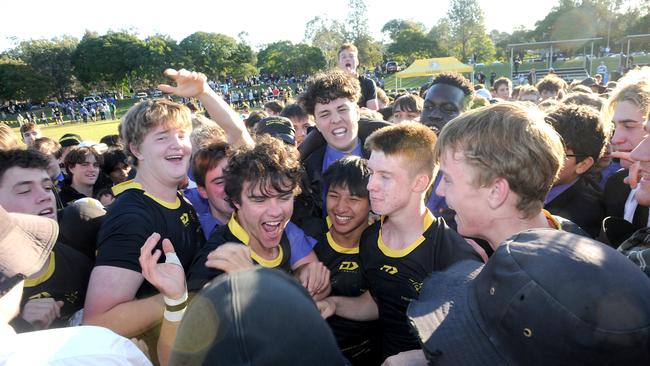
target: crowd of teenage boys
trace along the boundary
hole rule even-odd
[[[602,83],[603,76],[568,82],[551,73],[533,85],[513,86],[508,78],[496,78],[489,88],[453,72],[440,74],[418,91],[388,97],[372,80],[358,73],[358,50],[347,43],[338,50],[338,68],[310,76],[300,94],[269,100],[257,112],[231,106],[198,71],[165,70],[172,85],[159,85],[161,92],[183,98],[184,105],[165,98],[142,100],[122,117],[118,133],[94,142],[69,133],[56,140],[43,136],[36,122],[21,125],[22,144],[10,129],[0,124],[0,334],[0,364],[233,365],[548,365],[649,365],[650,361],[650,239],[648,207],[650,203],[650,68],[633,69],[616,82]]]

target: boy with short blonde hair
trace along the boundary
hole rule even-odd
[[[444,219],[435,217],[425,206],[424,198],[433,181],[435,166],[433,151],[436,141],[436,134],[426,126],[416,123],[408,122],[383,128],[373,133],[366,142],[366,148],[371,151],[368,167],[370,174],[368,189],[372,211],[382,218],[365,230],[360,241],[360,263],[369,285],[369,291],[356,298],[336,296],[329,297],[318,305],[326,317],[332,314],[359,321],[379,319],[382,336],[382,358],[421,347],[416,338],[410,331],[405,312],[410,301],[418,298],[422,281],[433,271],[442,270],[453,263],[464,259],[479,260],[478,256],[466,241],[446,225]]]

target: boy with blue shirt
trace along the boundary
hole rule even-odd
[[[232,208],[226,199],[224,188],[224,175],[223,170],[227,164],[227,154],[229,150],[229,144],[223,142],[216,143],[200,149],[195,153],[192,163],[192,169],[197,186],[198,193],[200,197],[208,202],[209,209],[204,212],[198,213],[200,224],[207,240],[216,226],[222,225],[227,222],[233,212]]]
[[[578,225],[592,237],[598,236],[602,222],[605,217],[605,209],[602,194],[595,182],[589,180],[584,174],[590,170],[603,154],[607,138],[607,134],[598,112],[591,108],[585,106],[571,105],[562,105],[548,114],[545,119],[558,133],[564,141],[566,152],[566,157],[558,178],[547,195],[544,204],[544,208],[553,214],[569,219]]]
[[[211,191],[219,190],[222,198],[230,205],[233,212],[224,225],[218,225],[211,233],[206,245],[199,253],[194,261],[188,282],[191,290],[198,289],[224,271],[228,272],[227,267],[217,267],[210,265],[211,261],[218,257],[222,247],[229,242],[241,243],[249,247],[251,260],[265,267],[282,269],[289,273],[296,271],[296,277],[315,295],[326,296],[329,291],[329,273],[317,259],[311,250],[297,262],[292,262],[293,245],[286,229],[293,207],[293,198],[296,193],[302,170],[299,164],[297,151],[277,139],[261,135],[254,146],[245,146],[235,150],[222,160],[228,163],[221,170],[221,175],[212,180],[218,187]],[[222,260],[228,261],[232,259],[225,255]]]
[[[338,70],[322,73],[318,73],[308,80],[306,90],[300,97],[299,102],[309,114],[313,115],[317,130],[310,133],[301,146],[301,160],[305,168],[308,181],[306,191],[298,198],[298,203],[312,204],[317,207],[316,211],[324,217],[324,203],[326,194],[322,180],[322,174],[332,163],[345,156],[351,155],[369,158],[369,151],[363,149],[366,137],[376,130],[391,124],[384,121],[361,120],[359,107],[357,103],[361,94],[361,88],[357,79],[349,73]],[[294,215],[294,219],[299,225],[303,218]]]

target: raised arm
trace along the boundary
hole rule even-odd
[[[183,69],[180,70],[168,69],[164,71],[164,75],[177,83],[176,87],[165,84],[158,85],[158,88],[165,93],[171,93],[183,97],[195,97],[199,99],[206,109],[210,116],[225,132],[229,143],[236,145],[254,145],[253,140],[240,117],[229,105],[212,90],[207,83],[207,78],[204,74],[190,71]]]

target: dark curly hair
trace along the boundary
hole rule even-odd
[[[114,171],[121,163],[128,167],[128,157],[124,151],[120,149],[112,149],[107,151],[102,155],[103,159],[102,170],[106,175],[110,175],[110,173]]]
[[[361,95],[361,89],[358,79],[352,75],[341,70],[334,70],[326,72],[318,73],[314,75],[307,80],[306,90],[299,96],[298,101],[308,114],[313,115],[316,103],[326,104],[338,98],[346,98],[355,103],[358,101]]]
[[[229,162],[225,170],[225,191],[234,209],[234,203],[241,203],[243,187],[245,182],[250,182],[247,194],[251,194],[254,189],[258,188],[263,195],[270,197],[274,196],[268,191],[272,189],[281,194],[291,192],[295,195],[300,193],[299,183],[303,174],[303,170],[299,160],[299,154],[296,148],[289,146],[280,140],[267,135],[256,136],[256,143],[254,147],[243,146],[231,152],[229,158]]]
[[[545,119],[558,133],[562,138],[565,145],[566,149],[571,149],[576,156],[576,161],[579,162],[585,159],[586,157],[591,156],[595,162],[603,155],[608,137],[608,132],[605,128],[600,117],[600,113],[591,107],[572,104],[561,105],[546,115]]]
[[[22,150],[24,149],[13,149],[11,150],[0,150],[0,184],[2,181],[5,173],[10,169],[14,167],[17,167],[25,169],[41,169],[45,171],[47,170],[49,163],[49,159],[45,154],[33,149]]]
[[[456,87],[462,90],[465,96],[470,96],[474,93],[474,89],[470,81],[460,74],[455,72],[447,72],[438,74],[432,82],[430,86],[438,84],[444,84]]]

